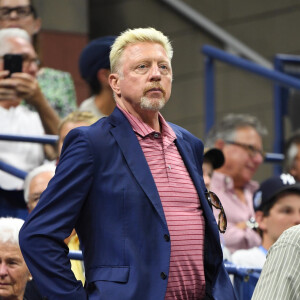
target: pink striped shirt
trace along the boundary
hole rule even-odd
[[[193,299],[198,300],[203,299],[205,295],[204,252],[204,236],[205,224],[202,209],[199,209],[200,201],[197,192],[183,161],[175,144],[176,136],[173,130],[159,113],[159,118],[162,130],[162,134],[153,130],[150,126],[144,123],[118,106],[127,118],[131,125],[137,137],[149,166],[159,193],[168,227],[171,241],[171,252],[168,282],[165,300],[172,300],[176,299],[185,300],[189,300]]]

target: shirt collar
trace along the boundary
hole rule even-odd
[[[138,134],[143,138],[152,134],[156,133],[156,131],[147,124],[142,121],[128,112],[121,108],[119,104],[117,104],[117,106],[126,117],[131,125],[134,131]],[[170,126],[165,120],[161,114],[160,112],[158,115],[161,126],[162,132],[162,136],[167,138],[173,141],[177,138],[173,130]]]

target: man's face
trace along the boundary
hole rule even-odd
[[[262,217],[262,221],[260,222],[259,226],[267,237],[268,240],[273,244],[277,240],[284,230],[288,229],[292,226],[300,224],[300,195],[296,193],[291,193],[287,194],[283,194],[283,196],[278,199],[270,210],[268,216]]]
[[[23,57],[23,65],[22,72],[29,74],[34,77],[36,77],[38,70],[38,66],[37,62],[38,62],[36,53],[32,45],[28,42],[22,38],[10,38],[9,41],[11,45],[11,49],[8,54],[21,54]],[[3,58],[1,64],[0,69],[3,69]]]
[[[46,189],[49,182],[54,175],[54,172],[44,172],[37,175],[31,180],[29,187],[29,193],[28,198],[29,200],[27,205],[29,213],[34,209],[38,202],[43,191]]]
[[[163,107],[170,97],[172,81],[172,71],[170,63],[165,50],[160,44],[156,43],[144,42],[146,43],[141,43],[131,44],[126,47],[121,58],[121,68],[118,81],[118,86],[119,90],[117,92],[120,100],[129,112],[158,111]]]
[[[67,135],[72,129],[82,126],[88,126],[91,124],[86,121],[81,121],[77,122],[67,122],[62,126],[60,131],[59,133],[58,150],[58,155],[60,156],[63,144],[64,141]]]
[[[7,14],[1,16],[1,11],[0,14],[0,29],[7,28],[19,28],[23,29],[28,32],[29,35],[31,36],[37,33],[40,29],[40,19],[35,19],[31,11],[27,16],[20,15],[16,11],[12,11],[9,15],[5,15]],[[30,0],[0,0],[0,10],[3,9],[2,11],[7,8],[9,8],[22,7],[24,11],[29,11]]]
[[[291,175],[293,175],[295,179],[295,180],[300,182],[300,144],[297,144],[296,146],[298,150],[298,152],[294,160],[294,162],[293,166],[290,171]]]
[[[237,129],[235,137],[234,142],[239,143],[241,145],[233,144],[225,144],[224,148],[222,149],[225,157],[225,161],[223,169],[225,173],[233,178],[235,187],[244,187],[253,177],[258,168],[262,164],[264,157],[258,152],[263,150],[262,144],[262,140],[260,136],[254,128],[248,126]],[[252,146],[255,150],[255,154],[247,149],[247,146]]]
[[[4,243],[0,242],[0,299],[23,299],[23,295],[27,281],[29,280],[30,274],[22,255],[19,246],[11,243]]]

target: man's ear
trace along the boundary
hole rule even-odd
[[[262,211],[256,211],[255,214],[255,219],[258,224],[259,228],[263,231],[266,230],[265,217]]]
[[[120,85],[119,87],[120,83],[120,78],[119,74],[115,73],[110,73],[109,77],[108,78],[109,84],[116,95],[119,97],[121,96]]]
[[[34,20],[33,33],[34,34],[38,34],[39,30],[40,32],[41,26],[41,18],[37,18]]]

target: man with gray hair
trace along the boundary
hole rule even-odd
[[[206,147],[215,147],[221,149],[225,157],[225,162],[222,167],[216,170],[213,175],[211,182],[211,190],[217,192],[222,202],[227,217],[228,227],[226,232],[222,241],[229,250],[233,252],[239,249],[248,249],[260,245],[261,241],[260,236],[253,230],[255,226],[254,213],[252,198],[254,193],[258,187],[258,183],[253,181],[252,178],[264,159],[262,138],[267,132],[256,117],[245,114],[229,114],[213,127],[207,136],[206,143]],[[218,212],[215,212],[216,217]]]
[[[284,153],[284,172],[290,173],[295,179],[296,181],[300,182],[300,130],[296,130],[290,137],[286,142],[285,144]]]
[[[55,173],[55,168],[56,168],[54,164],[47,163],[42,165],[35,168],[27,174],[27,175],[24,182],[24,198],[27,205],[28,211],[30,214],[37,204],[42,193],[46,188],[49,182],[54,175]]]
[[[56,134],[59,121],[57,114],[51,107],[43,95],[37,82],[36,77],[38,69],[38,59],[27,32],[21,29],[13,28],[0,30],[0,130],[1,134],[31,135]],[[39,144],[15,142],[0,141],[0,160],[12,165],[22,170],[27,172],[39,165],[44,161],[45,156],[43,147]],[[22,208],[26,208],[24,200],[11,204],[15,199],[14,195],[10,196],[12,190],[21,190],[24,181],[0,170],[0,209],[2,215],[19,216],[24,218]],[[4,69],[4,56],[7,54],[19,54],[22,58],[22,72],[14,73],[9,77],[9,71]],[[31,105],[35,108],[36,112],[31,111],[27,107],[20,105],[22,100]]]
[[[202,175],[203,143],[190,133],[177,125],[167,123],[159,111],[170,99],[173,74],[171,64],[173,51],[170,41],[163,33],[152,28],[127,29],[115,40],[110,53],[111,72],[109,80],[117,105],[112,114],[88,127],[76,127],[66,136],[55,174],[36,207],[27,219],[20,233],[20,243],[24,257],[44,296],[51,300],[62,299],[66,300],[83,299],[119,300],[212,299],[235,300],[234,291],[223,264],[218,229],[223,232],[226,228],[225,222],[217,225],[211,209],[211,199],[206,190]],[[74,226],[80,240],[85,268],[86,290],[75,279],[71,271],[67,252],[62,242],[71,232]],[[220,206],[220,213],[225,221],[224,213]]]

